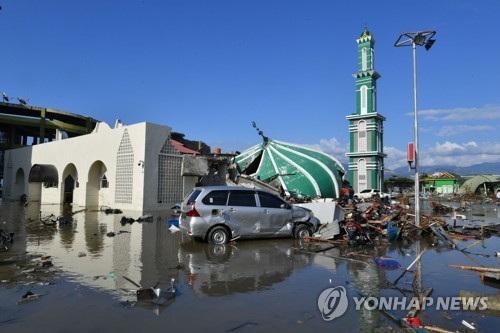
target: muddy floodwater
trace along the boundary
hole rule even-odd
[[[362,294],[379,298],[411,299],[414,275],[419,273],[422,288],[432,288],[431,298],[444,302],[467,291],[498,298],[498,285],[482,282],[480,273],[449,267],[453,265],[500,268],[500,259],[494,253],[500,251],[499,237],[493,235],[464,252],[450,247],[430,237],[369,247],[318,243],[306,243],[290,239],[255,240],[239,241],[223,246],[213,246],[192,241],[168,228],[172,213],[153,214],[152,219],[142,222],[122,222],[123,216],[138,219],[138,213],[107,214],[102,211],[83,211],[81,207],[41,206],[31,202],[27,206],[5,202],[0,205],[0,229],[14,233],[14,241],[8,251],[0,252],[0,332],[294,332],[382,332],[401,329],[381,311],[363,305],[357,310],[354,298]],[[421,325],[436,326],[449,331],[472,332],[463,322],[472,325],[480,332],[498,332],[500,315],[492,309],[469,311],[433,304],[418,314]],[[326,289],[341,286],[347,293],[348,307],[336,318],[326,321],[318,305],[318,299]],[[500,206],[475,204],[464,213],[466,220],[459,219],[458,224],[482,225],[500,222]],[[175,297],[159,305],[149,302],[137,302],[136,287],[168,289],[173,277],[176,290]],[[407,268],[426,247],[420,265],[413,266],[394,286],[393,282],[402,274],[402,269],[378,267],[374,257],[391,257]],[[42,224],[41,219],[51,215],[72,217],[66,221]],[[474,243],[476,239],[455,240],[459,250]],[[392,312],[404,318],[409,309],[401,305]],[[428,209],[428,202],[422,202],[423,210]],[[443,216],[448,222],[452,223],[449,216]]]

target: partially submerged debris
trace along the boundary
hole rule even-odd
[[[101,209],[101,211],[104,211],[106,215],[111,214],[122,214],[123,212],[123,211],[119,209],[115,209],[110,207],[102,206]]]
[[[3,230],[0,230],[0,252],[4,251],[8,251],[12,245],[14,241],[14,233],[12,232],[7,232]]]
[[[415,259],[404,271],[394,282],[393,285],[396,285],[401,278],[408,272],[413,265],[419,261],[421,257],[427,250],[427,248],[425,248]]]
[[[396,268],[397,268],[401,267],[400,263],[396,260],[394,258],[388,257],[378,257],[374,259],[374,260],[377,265],[381,267]]]
[[[152,222],[153,220],[153,216],[151,215],[143,215],[136,219],[137,222]]]
[[[491,286],[496,288],[500,288],[500,273],[497,273],[485,272],[480,274],[481,280],[484,285],[486,285]]]
[[[459,268],[459,269],[475,271],[481,272],[500,273],[500,269],[496,268],[482,267],[469,266],[451,265],[447,265],[454,268]]]
[[[476,306],[472,307],[475,309],[479,309],[493,311],[500,311],[500,294],[483,294],[475,292],[471,292],[462,290],[459,293],[460,300],[464,306],[470,306],[470,304],[464,304],[468,298],[472,298],[481,300],[480,304],[476,307]],[[480,307],[484,306],[487,308],[483,309]]]
[[[115,237],[113,236],[119,235],[123,233],[128,233],[130,232],[125,230],[121,230],[117,232],[116,233],[111,231],[112,232],[107,232],[106,235],[108,237]]]
[[[135,290],[136,296],[138,302],[145,302],[152,303],[157,305],[161,305],[174,298],[175,298],[176,289],[174,285],[174,278],[171,279],[169,288],[165,289],[158,288],[159,282],[151,287],[144,287],[124,275],[123,278],[130,282],[139,289]]]
[[[27,293],[23,295],[21,299],[17,302],[18,305],[21,304],[27,303],[36,300],[38,300],[40,296],[44,295],[42,294],[35,294],[30,291],[27,292]]]
[[[431,200],[430,205],[432,209],[435,213],[450,213],[457,210],[462,209],[453,206],[439,203],[432,201]]]

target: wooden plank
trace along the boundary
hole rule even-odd
[[[448,266],[465,270],[477,271],[481,272],[485,272],[500,273],[500,269],[494,268],[485,267],[469,266],[452,265],[448,265]]]

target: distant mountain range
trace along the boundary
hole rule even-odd
[[[419,174],[432,174],[442,172],[447,172],[463,176],[482,174],[491,174],[500,175],[500,162],[495,163],[483,163],[465,167],[445,165],[435,166],[424,166],[420,165]],[[414,175],[414,170],[410,171],[408,167],[406,166],[391,170],[386,170],[384,176],[386,180],[392,176],[397,176],[408,177]]]

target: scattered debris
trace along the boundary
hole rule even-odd
[[[377,263],[377,265],[381,267],[394,268],[399,268],[401,267],[400,263],[393,258],[389,257],[378,257],[373,260]]]
[[[455,332],[444,329],[441,328],[436,326],[422,326],[423,329],[427,331],[441,333],[457,333]]]
[[[413,265],[419,261],[421,257],[427,250],[427,248],[425,248],[415,259],[403,272],[394,282],[393,285],[396,285],[401,278],[408,272]]]
[[[409,322],[404,318],[400,316],[393,311],[385,308],[383,307],[375,307],[378,309],[383,312],[386,316],[398,324],[403,327],[411,330],[414,332],[424,332],[424,330],[414,325],[411,321]],[[357,293],[363,297],[362,302],[366,302],[371,303],[377,298],[375,297],[370,297],[359,290]],[[373,303],[369,305],[373,306]]]
[[[483,272],[500,273],[500,269],[496,268],[482,267],[466,266],[454,265],[448,265],[448,266],[465,270],[469,270],[474,271]]]
[[[123,226],[128,223],[131,224],[135,222],[135,219],[134,219],[130,217],[128,217],[122,216],[121,220],[120,221],[121,225]]]
[[[421,306],[424,304],[425,298],[429,297],[433,290],[432,288],[426,288],[419,296],[418,300],[418,304],[417,304],[408,312],[407,317],[408,318],[415,318],[418,312],[423,308],[425,308],[425,306]],[[417,327],[420,327],[420,321],[419,324]]]
[[[107,231],[106,236],[111,237],[113,237],[117,235],[125,233],[129,233],[130,232],[125,230],[121,230],[116,233],[114,232],[108,232]]]
[[[118,209],[114,209],[110,207],[105,206],[101,206],[101,211],[105,211],[104,212],[106,215],[111,214],[122,214],[123,212],[122,210]]]
[[[462,322],[462,324],[470,329],[475,330],[475,326],[474,328],[473,324],[471,324],[464,320],[462,320],[461,324]]]
[[[443,226],[439,224],[436,223],[438,222],[434,222],[429,225],[429,227],[437,237],[452,248],[456,248],[456,245],[449,235],[446,232],[443,228]]]
[[[36,300],[38,300],[40,296],[44,295],[42,294],[35,294],[30,291],[27,292],[27,293],[23,295],[19,301],[17,303],[18,305],[21,304],[27,303]]]
[[[14,241],[13,236],[14,238],[14,233],[5,231],[0,229],[0,252],[4,251],[8,251],[12,245]]]
[[[432,209],[435,213],[442,213],[440,214],[446,213],[450,213],[454,211],[461,210],[463,210],[463,208],[458,207],[458,208],[453,206],[439,203],[432,201],[431,200],[430,205]]]
[[[170,232],[174,233],[180,231],[180,229],[174,225],[173,224],[168,228]]]
[[[157,305],[161,305],[174,298],[175,298],[176,289],[174,285],[175,279],[172,278],[170,282],[170,287],[164,290],[158,287],[159,282],[153,286],[148,288],[145,288],[131,279],[125,276],[122,277],[131,283],[139,289],[135,290],[136,296],[138,302],[145,302],[152,303]]]
[[[143,215],[136,219],[137,222],[152,222],[153,220],[153,216],[151,215]]]
[[[315,254],[334,259],[339,259],[354,262],[361,263],[365,265],[368,265],[368,263],[364,261],[359,260],[345,257],[339,256],[335,256],[327,255],[323,253],[314,252],[305,250],[301,248],[293,247],[293,249],[304,253]]]
[[[485,306],[487,308],[483,310],[496,311],[500,311],[500,298],[499,294],[483,294],[474,292],[470,292],[462,290],[459,293],[459,297],[464,307],[464,308],[470,305],[464,303],[464,301],[469,298],[481,299],[481,303],[479,303],[478,307]]]
[[[233,332],[242,328],[253,326],[257,326],[259,324],[252,322],[247,322],[242,324],[227,330],[226,332]]]
[[[481,273],[480,275],[482,283],[485,285],[491,286],[496,288],[500,288],[500,273],[492,273],[484,272],[486,273]]]

